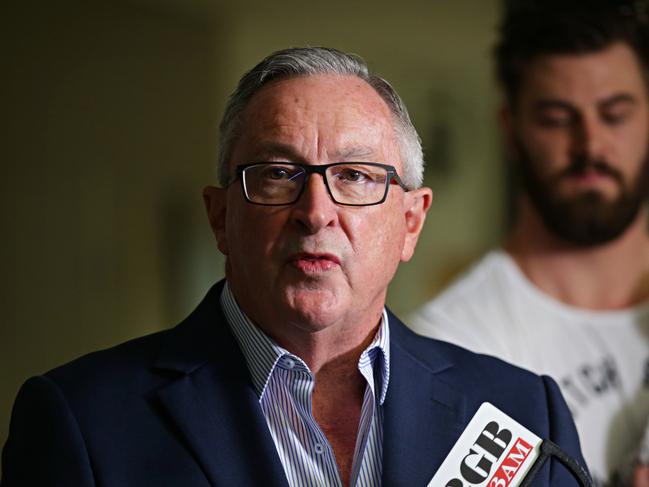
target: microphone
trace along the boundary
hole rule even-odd
[[[566,467],[582,487],[594,487],[594,483],[585,469],[553,442],[541,439],[491,404],[485,401],[480,407],[442,464],[429,483],[427,487],[528,487],[548,458],[555,458]]]

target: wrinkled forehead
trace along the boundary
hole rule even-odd
[[[326,75],[316,75],[274,81],[260,89],[250,100],[242,113],[238,140],[234,147],[231,163],[236,165],[256,159],[289,158],[308,163],[324,163],[350,160],[387,162],[400,166],[394,117],[386,103],[367,82],[354,76]]]

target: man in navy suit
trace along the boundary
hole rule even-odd
[[[419,138],[398,95],[386,81],[369,74],[362,59],[332,49],[304,48],[274,52],[243,77],[228,104],[220,128],[220,186],[204,189],[204,200],[219,250],[226,255],[226,280],[214,286],[196,310],[176,328],[89,355],[26,382],[15,401],[8,441],[3,452],[3,486],[309,486],[426,486],[479,406],[487,400],[541,437],[551,439],[581,462],[581,453],[571,416],[554,382],[497,360],[412,334],[385,307],[386,290],[400,262],[411,258],[433,195],[422,186],[423,159]],[[535,486],[578,485],[566,470],[548,462],[535,479]],[[484,475],[485,460],[472,465],[474,479]]]

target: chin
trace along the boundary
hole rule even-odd
[[[330,324],[336,321],[340,314],[341,303],[339,297],[333,292],[326,290],[310,290],[300,289],[291,293],[288,305],[290,309],[290,314],[295,322],[299,323],[311,329],[321,329],[325,328]]]

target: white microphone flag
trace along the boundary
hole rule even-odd
[[[430,487],[516,487],[523,481],[527,473],[539,456],[542,440],[537,436],[486,401],[480,407],[428,485]]]

